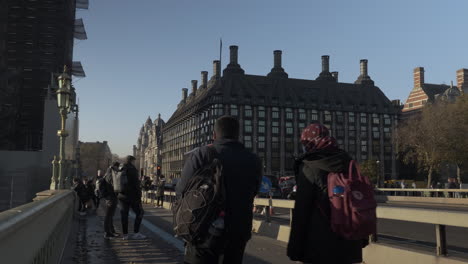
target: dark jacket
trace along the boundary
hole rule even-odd
[[[329,220],[330,214],[330,205],[327,193],[327,177],[329,172],[343,172],[348,170],[348,166],[351,159],[345,151],[339,150],[338,151],[328,152],[320,151],[313,153],[306,153],[296,161],[296,173],[297,189],[295,207],[293,211],[290,236],[287,253],[291,260],[321,264],[346,264],[362,262],[362,254],[363,240],[345,240],[334,233],[331,229]]]
[[[128,200],[132,201],[141,200],[141,194],[142,196],[141,187],[141,183],[140,183],[138,171],[135,166],[130,163],[125,163],[122,169],[126,171],[127,181],[125,188],[122,192],[118,194],[118,198],[122,200]]]
[[[116,193],[114,192],[113,181],[113,175],[116,171],[112,166],[107,169],[107,170],[100,183],[99,189],[101,197],[106,199],[108,200],[113,199],[116,197]]]
[[[251,235],[253,212],[253,201],[260,185],[262,174],[262,165],[260,160],[255,154],[244,148],[243,144],[235,140],[227,139],[220,139],[215,141],[213,145],[217,152],[217,158],[222,162],[224,179],[226,194],[225,226],[228,237],[234,239],[249,240]],[[176,187],[176,192],[180,197],[187,183],[197,170],[210,163],[210,156],[208,147],[204,146],[196,149],[187,154],[181,178]]]
[[[92,198],[89,195],[85,185],[80,181],[80,182],[74,184],[72,188],[77,194],[77,195],[81,201],[87,201]]]
[[[163,180],[158,180],[156,184],[156,196],[159,197],[164,196],[165,182],[167,181]]]

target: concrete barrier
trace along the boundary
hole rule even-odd
[[[49,191],[38,194],[39,200],[0,213],[0,258],[2,263],[59,263],[61,259],[69,234],[75,207],[75,195],[73,191],[67,190],[60,191]]]

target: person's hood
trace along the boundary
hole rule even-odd
[[[314,153],[308,153],[304,156],[303,161],[306,166],[309,166],[314,168],[318,168],[325,171],[330,172],[342,172],[348,170],[349,161],[351,160],[350,156],[343,150],[338,151],[333,153],[320,152]]]

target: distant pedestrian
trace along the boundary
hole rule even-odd
[[[87,200],[85,204],[87,209],[91,209],[93,207],[95,194],[95,187],[92,181],[93,180],[88,179],[88,177],[84,177],[82,181],[85,187],[87,195]]]
[[[253,212],[253,200],[260,186],[263,168],[260,159],[245,147],[239,140],[239,121],[233,116],[222,116],[214,123],[213,145],[197,148],[188,153],[183,169],[181,178],[176,187],[176,192],[179,197],[188,193],[184,191],[192,179],[196,179],[198,169],[213,167],[213,162],[216,158],[222,165],[221,179],[224,198],[215,214],[215,216],[208,225],[209,229],[200,234],[204,238],[198,241],[191,241],[186,244],[184,263],[193,264],[212,264],[216,263],[231,264],[238,264],[242,263],[244,253],[246,245],[251,236]]]
[[[98,209],[100,204],[100,198],[101,198],[99,193],[94,192],[93,201],[96,209]],[[102,172],[101,170],[98,170],[96,176],[96,183],[99,180],[103,177]],[[93,186],[96,187],[95,183]]]
[[[86,202],[87,202],[89,198],[88,193],[85,186],[82,181],[78,178],[74,178],[73,180],[73,184],[72,189],[73,190],[75,191],[78,197],[78,203],[79,205],[78,210],[80,215],[86,215]]]
[[[106,208],[106,212],[104,220],[104,233],[105,231],[104,237],[107,239],[112,239],[119,236],[118,235],[115,230],[113,223],[113,219],[117,206],[117,195],[114,190],[113,183],[113,175],[119,171],[120,163],[115,161],[107,170],[104,176],[97,181],[97,187],[100,191],[100,196],[105,199],[106,203],[105,202]]]
[[[155,207],[156,208],[163,208],[164,202],[164,197],[165,183],[166,183],[164,174],[159,177],[159,179],[156,184],[156,195],[157,203]]]
[[[301,136],[301,143],[303,144],[304,154],[296,159],[295,168],[297,188],[295,203],[292,218],[290,237],[287,249],[287,254],[291,260],[307,263],[328,264],[349,264],[362,262],[362,249],[367,243],[363,240],[348,240],[332,231],[330,220],[331,214],[331,209],[327,185],[329,172],[348,172],[351,157],[343,150],[339,149],[335,139],[329,135],[329,130],[321,124],[315,123],[305,128]]]
[[[123,238],[125,240],[129,238],[128,229],[128,219],[129,213],[130,207],[136,215],[134,225],[134,234],[130,238],[135,239],[143,239],[147,237],[139,232],[144,213],[141,200],[142,194],[141,185],[138,174],[138,171],[134,165],[135,157],[131,156],[127,156],[126,161],[122,169],[122,176],[126,177],[126,183],[122,191],[118,195],[119,202],[120,206],[121,220],[122,224]]]

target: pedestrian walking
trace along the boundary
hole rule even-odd
[[[119,171],[120,163],[115,161],[107,170],[105,174],[102,178],[99,178],[97,182],[96,187],[99,191],[100,197],[105,198],[105,203],[106,209],[104,221],[104,238],[108,239],[112,239],[119,236],[116,232],[113,223],[113,219],[117,206],[117,195],[114,190],[113,183],[113,175]]]
[[[78,203],[79,205],[78,210],[80,215],[86,215],[86,203],[89,199],[88,193],[85,186],[82,181],[78,178],[74,178],[73,180],[73,184],[72,189],[73,190],[75,191],[78,197]]]
[[[95,208],[97,209],[99,208],[101,195],[97,192],[95,191],[94,193],[93,200]],[[98,170],[96,176],[96,183],[97,183],[98,180],[102,179],[103,176],[101,170]],[[92,185],[96,188],[96,185],[97,184]]]
[[[165,182],[165,177],[166,176],[162,175],[158,178],[158,180],[156,184],[156,195],[157,203],[155,207],[156,208],[163,208],[164,202],[164,198]]]
[[[339,149],[334,138],[330,136],[327,128],[321,124],[315,123],[305,128],[301,136],[301,141],[303,145],[304,154],[296,159],[295,168],[297,187],[295,205],[293,211],[290,236],[287,250],[287,254],[291,260],[307,263],[328,264],[349,264],[362,262],[362,249],[364,245],[364,240],[348,240],[334,232],[331,227],[331,207],[327,184],[329,172],[347,172],[352,158],[343,150]],[[335,186],[333,191],[341,187],[337,192],[343,193],[343,186]],[[362,198],[361,191],[358,198]]]
[[[142,194],[141,185],[138,174],[138,171],[134,165],[135,157],[131,156],[127,156],[125,165],[121,169],[122,173],[118,175],[126,178],[122,187],[122,191],[118,194],[118,198],[120,206],[121,220],[122,224],[123,238],[125,240],[130,238],[135,239],[143,239],[147,237],[139,232],[144,213],[141,200]],[[134,229],[134,233],[129,238],[128,231],[128,219],[130,207],[135,214]]]
[[[93,207],[95,192],[95,187],[92,181],[93,180],[88,179],[88,177],[84,177],[82,181],[85,187],[86,193],[86,199],[85,206],[88,210],[89,209]]]
[[[213,136],[214,144],[197,148],[186,154],[186,159],[181,178],[176,187],[177,197],[182,197],[187,194],[186,188],[190,188],[191,179],[196,180],[198,170],[213,165],[214,160],[216,164],[216,174],[221,185],[223,200],[220,211],[208,224],[209,229],[201,234],[202,238],[196,241],[187,241],[184,262],[191,264],[201,264],[228,263],[238,264],[242,262],[246,245],[251,236],[253,212],[253,200],[260,186],[263,168],[260,159],[243,145],[239,140],[239,121],[233,116],[222,116],[215,123]]]

